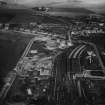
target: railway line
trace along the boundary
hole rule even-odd
[[[58,84],[65,84],[66,82],[68,83],[64,86],[68,89],[71,89],[69,94],[72,94],[71,99],[72,99],[75,101],[71,104],[76,105],[80,104],[79,105],[83,104],[81,100],[81,97],[83,101],[84,99],[84,104],[86,103],[90,105],[97,105],[101,104],[102,105],[103,102],[101,99],[101,94],[100,97],[96,96],[95,95],[97,93],[98,89],[103,88],[100,85],[93,83],[96,81],[105,81],[104,76],[105,78],[105,73],[104,75],[105,70],[103,62],[101,58],[100,53],[97,48],[95,44],[89,42],[79,41],[78,45],[72,47],[65,51],[61,54],[56,57],[55,64],[55,70],[57,70],[57,74],[58,74],[56,77],[56,81],[59,81],[56,84],[56,89],[54,90],[58,90],[57,89],[60,85],[58,87]],[[97,62],[97,65],[96,63],[94,62],[87,70],[86,66],[87,64],[83,63],[88,61],[87,59],[83,59],[88,55],[85,54],[89,51],[93,51],[95,53],[95,59]],[[59,93],[55,92],[59,100],[62,97],[66,97]],[[90,89],[89,90],[86,84],[85,85],[83,84],[88,82],[86,81],[90,81],[90,83],[87,85],[90,86]],[[86,71],[87,72],[91,72],[95,73],[95,75],[89,74],[87,75]],[[92,82],[94,85],[98,85],[97,87],[91,87],[91,84]],[[94,95],[90,95],[91,92],[94,92]],[[91,100],[91,103],[90,100],[92,98],[96,98],[95,100]],[[98,63],[99,66],[100,64],[100,70],[97,66]],[[101,100],[101,103],[97,103],[99,102],[97,100],[99,100]],[[88,92],[85,91],[88,89]],[[59,103],[62,104],[62,101]],[[81,62],[82,60],[82,64],[81,66]],[[94,58],[94,57],[92,58],[93,60]],[[67,101],[66,98],[65,101]],[[95,66],[92,65],[94,65],[95,63]],[[102,74],[97,74],[100,73]],[[68,103],[69,105],[69,100]],[[99,92],[98,94],[100,94]],[[96,97],[98,97],[98,99],[97,98]],[[89,67],[89,64],[88,65]],[[103,85],[104,87],[104,84]]]
[[[86,77],[88,72],[93,71],[92,69],[88,70],[86,70],[86,72],[83,71],[87,68],[82,68],[85,67],[85,63],[86,59],[84,61],[84,59],[87,55],[87,51],[93,51],[95,54],[99,64],[100,64],[102,70],[101,70],[104,74],[105,72],[105,68],[102,60],[100,56],[100,54],[95,44],[89,42],[85,42],[80,40],[77,43],[72,46],[65,48],[65,50],[59,50],[56,55],[54,51],[55,56],[54,54],[53,56],[51,55],[47,57],[50,58],[51,58],[53,63],[52,66],[53,67],[51,72],[53,72],[54,83],[53,84],[51,91],[52,91],[51,94],[55,99],[57,105],[68,104],[74,99],[76,100],[81,97],[86,101],[88,100],[86,95],[85,97],[85,95],[82,82],[85,82],[83,81],[84,79],[82,78],[86,78],[87,81],[90,77]],[[34,57],[30,57],[28,58],[27,56],[32,49],[30,48],[33,46],[34,42],[39,41],[45,41],[46,43],[46,40],[42,38],[32,38],[26,48],[24,52],[19,60],[19,61],[13,71],[14,72],[12,76],[8,78],[8,80],[5,85],[4,85],[0,94],[1,101],[2,99],[3,101],[6,97],[8,93],[11,89],[12,86],[17,78],[16,78],[19,73],[21,73],[24,68],[26,67],[27,63],[24,66],[23,63],[20,65],[20,62],[27,58],[30,60],[28,61],[28,65],[29,64],[31,60],[30,59]],[[103,78],[104,81],[104,77],[93,76],[92,75],[90,80],[93,79],[93,80],[98,78],[98,80]],[[41,63],[41,59],[40,59],[38,63],[34,63],[36,64],[34,65],[43,65],[43,63],[41,64],[37,64],[39,63]],[[78,101],[76,102],[75,103],[73,100],[72,105],[77,105]],[[82,64],[81,66],[81,60],[83,60],[84,65]],[[40,79],[39,77],[35,76],[33,77],[39,79]],[[38,96],[36,95],[34,95],[35,93],[33,94],[35,98],[36,97]],[[68,102],[68,97],[70,97],[70,99]],[[48,71],[45,72],[49,75]],[[27,68],[31,70],[28,71],[32,71],[30,68]],[[30,65],[32,69],[32,67],[34,66]],[[30,91],[32,91],[31,89],[30,87]],[[84,58],[81,57],[84,56]],[[43,57],[42,61],[44,59]],[[35,68],[36,70],[37,66]],[[43,69],[43,68],[44,67],[40,68]],[[85,74],[85,75],[83,74],[84,72]],[[43,90],[46,91],[46,89]],[[35,53],[34,55],[36,56]],[[46,58],[45,61],[46,63]],[[51,98],[50,95],[49,97]],[[34,50],[36,50],[35,48]],[[20,67],[21,65],[21,69]],[[39,89],[41,89],[40,87]],[[37,91],[39,91],[38,89]],[[67,96],[65,96],[66,94]],[[64,98],[66,97],[66,99]],[[51,86],[50,87],[51,89]],[[84,97],[86,98],[83,98]]]

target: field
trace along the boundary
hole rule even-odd
[[[3,83],[3,77],[5,77],[7,73],[13,69],[17,63],[17,62],[21,56],[25,48],[30,40],[33,36],[25,35],[23,35],[19,33],[10,32],[12,33],[8,32],[9,33],[5,32],[0,32],[0,87],[2,87]]]

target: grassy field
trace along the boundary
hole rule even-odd
[[[0,87],[2,87],[3,83],[3,79],[9,71],[13,69],[17,63],[22,54],[24,50],[31,38],[35,37],[34,36],[24,35],[19,33],[9,32],[0,32]]]

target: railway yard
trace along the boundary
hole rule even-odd
[[[22,27],[17,27],[10,29],[6,25],[6,27],[1,29],[1,33],[0,40],[9,41],[7,45],[12,49],[8,55],[8,46],[3,49],[6,49],[5,54],[6,55],[10,56],[8,62],[14,58],[17,60],[10,63],[15,65],[13,65],[11,70],[6,74],[4,78],[2,77],[3,82],[3,86],[0,87],[0,99],[1,105],[71,105],[86,105],[105,105],[104,97],[105,98],[105,68],[105,35],[104,37],[105,32],[104,27],[105,29],[105,25],[104,21],[101,27],[99,22],[93,22],[93,20],[88,20],[89,24],[85,23],[85,21],[83,25],[79,19],[79,23],[70,23],[69,28],[64,26],[56,24],[56,28],[54,24],[45,24],[42,28],[42,24],[32,31],[30,28],[28,30]],[[5,46],[1,43],[1,49]],[[19,56],[16,59],[15,56]],[[17,30],[16,28],[21,28]],[[10,40],[12,36],[12,41]],[[1,52],[1,57],[3,54]],[[8,44],[11,42],[11,45]]]

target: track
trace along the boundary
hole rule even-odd
[[[78,80],[79,81],[75,80],[74,81],[72,77],[73,75],[71,74],[80,73],[82,68],[79,66],[80,64],[79,65],[80,61],[80,57],[83,56],[83,52],[89,51],[88,50],[89,48],[93,49],[97,57],[103,71],[104,72],[105,72],[105,68],[102,61],[98,50],[95,44],[89,42],[79,41],[79,43],[77,45],[73,46],[68,49],[67,49],[63,52],[57,55],[55,59],[55,64],[54,68],[56,69],[54,69],[56,72],[56,81],[55,79],[56,83],[55,85],[56,89],[55,90],[59,89],[59,86],[63,86],[61,85],[64,84],[64,80],[66,79],[65,76],[65,74],[67,78],[68,77],[69,82],[73,80],[74,84],[70,84],[72,85],[68,88],[71,88],[73,85],[74,90],[76,88],[77,91],[78,89],[79,97],[78,96],[77,94],[77,98],[81,97],[82,97],[81,82]],[[60,100],[59,99],[63,96],[59,95],[62,93],[59,93],[61,91],[58,91],[58,93],[57,92],[56,90],[55,93],[56,95],[55,96],[59,98],[57,98],[58,104]],[[75,91],[74,94],[72,90],[72,95],[74,100],[76,99],[75,95],[76,97]],[[69,74],[71,75],[67,76],[69,72]],[[76,105],[78,104],[74,104],[72,105]],[[61,101],[60,105],[62,103]],[[73,65],[72,67],[70,66]],[[74,101],[73,103],[75,103]],[[78,87],[75,87],[76,86]]]

